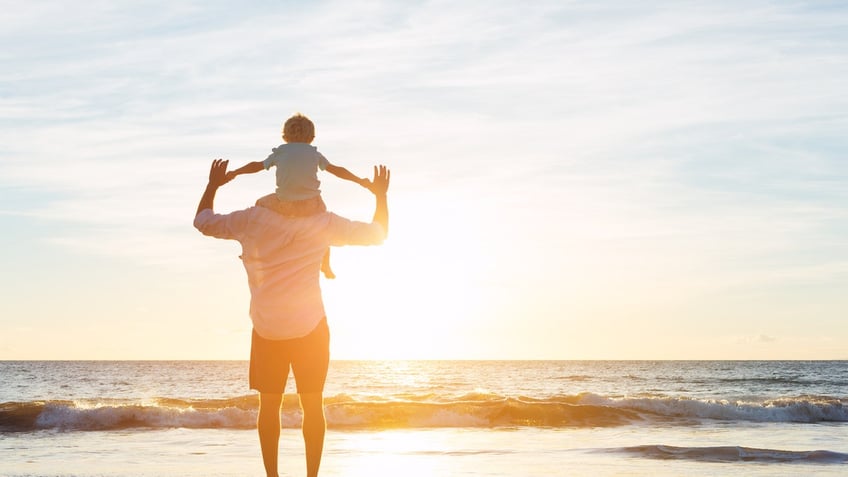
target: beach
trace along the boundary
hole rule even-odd
[[[326,476],[389,475],[528,476],[581,475],[845,475],[848,467],[848,361],[333,361],[325,393],[328,428],[321,474]],[[262,475],[256,430],[256,394],[246,389],[246,361],[9,361],[0,363],[0,476],[47,476]],[[285,396],[280,459],[281,475],[303,475],[304,467],[296,396]]]

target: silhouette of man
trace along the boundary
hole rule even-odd
[[[383,243],[388,231],[387,192],[391,173],[385,166],[375,166],[373,179],[367,187],[377,197],[372,223],[352,221],[329,212],[303,217],[287,217],[262,207],[253,207],[223,215],[214,213],[213,203],[217,190],[227,182],[227,161],[218,158],[212,162],[207,186],[198,207],[193,224],[202,234],[218,238],[237,240],[242,246],[241,258],[247,272],[250,291],[250,315],[253,325],[249,374],[250,388],[260,392],[260,405],[257,425],[262,455],[267,477],[278,476],[278,454],[280,430],[280,411],[289,370],[293,371],[303,416],[302,427],[308,477],[317,477],[321,459],[326,426],[323,405],[323,391],[329,363],[329,332],[319,285],[319,272],[325,251],[329,245],[375,245]]]

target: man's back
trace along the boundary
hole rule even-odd
[[[319,271],[324,252],[329,245],[374,245],[382,243],[386,233],[379,224],[350,221],[332,213],[322,213],[307,217],[286,217],[261,207],[250,208],[222,215],[214,213],[208,209],[201,211],[196,217],[194,226],[204,234],[218,238],[238,240],[242,246],[241,258],[247,272],[251,295],[250,314],[257,333],[264,338],[275,340],[297,338],[309,334],[325,315],[319,283]]]

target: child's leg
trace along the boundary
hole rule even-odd
[[[331,279],[336,277],[330,266],[330,251],[329,247],[328,247],[322,259],[321,270],[324,274],[326,278]]]

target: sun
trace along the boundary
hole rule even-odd
[[[389,239],[380,247],[344,247],[332,250],[333,267],[339,277],[335,280],[321,280],[330,325],[356,344],[340,343],[333,347],[352,357],[374,359],[434,359],[439,357],[435,351],[453,356],[460,351],[441,348],[434,351],[432,342],[442,342],[440,335],[477,316],[482,294],[482,248],[472,222],[455,213],[449,213],[450,204],[438,205],[403,200],[392,209]],[[393,338],[411,329],[419,332],[415,340]]]

